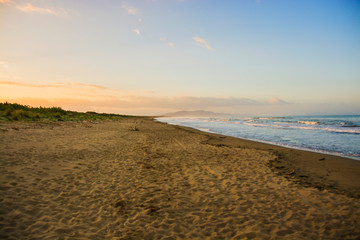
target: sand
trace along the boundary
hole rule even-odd
[[[360,162],[337,157],[289,149],[202,132],[186,128],[168,125],[148,119],[126,119],[121,121],[40,124],[22,123],[0,123],[0,159],[1,163],[0,208],[0,239],[6,239],[360,239]],[[134,121],[138,122],[136,132],[134,128]]]

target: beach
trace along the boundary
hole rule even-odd
[[[360,161],[334,156],[282,147],[198,131],[194,129],[161,123],[149,118],[131,118],[118,121],[35,123],[0,123],[1,184],[0,189],[0,239],[7,239],[360,239]]]

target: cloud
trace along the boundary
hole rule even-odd
[[[0,3],[5,4],[9,4],[14,2],[11,0],[0,0]]]
[[[160,41],[164,41],[162,42],[167,41],[167,37],[162,37],[161,36]],[[167,42],[168,46],[173,47],[174,45],[174,43],[172,42]]]
[[[184,96],[179,96],[175,97],[172,97],[168,99],[167,100],[168,107],[174,107],[182,109],[199,109],[208,108],[209,106],[214,107],[231,107],[249,105],[256,105],[261,104],[258,102],[247,98],[225,97],[204,97]]]
[[[193,40],[197,42],[198,43],[202,44],[209,50],[215,50],[211,47],[210,47],[206,40],[203,39],[198,37],[193,37]]]
[[[124,1],[122,4],[122,8],[126,10],[129,14],[135,15],[136,14],[140,14],[141,12],[140,10],[132,6],[130,6],[128,2]]]
[[[112,112],[128,114],[142,114],[157,115],[169,112],[183,110],[206,110],[224,112],[242,112],[250,113],[259,109],[268,109],[268,111],[279,108],[283,109],[291,105],[282,100],[275,98],[268,101],[260,101],[252,99],[239,97],[206,97],[184,96],[162,96],[150,91],[140,91],[134,92],[111,89],[103,86],[76,82],[64,83],[52,83],[40,84],[18,81],[0,81],[0,95],[2,101],[16,102],[29,105],[40,106],[57,106],[72,110],[85,111]]]
[[[140,36],[141,34],[139,29],[134,29],[133,31],[138,35]]]
[[[0,67],[3,68],[8,69],[9,67],[9,66],[6,62],[0,61]]]
[[[53,10],[55,9],[46,8],[42,8],[31,5],[33,4],[27,3],[29,4],[25,5],[19,6],[21,5],[16,6],[17,9],[23,12],[30,13],[36,13],[49,14],[59,16],[64,16],[68,14],[68,11],[61,9]]]
[[[27,82],[17,81],[0,81],[0,95],[2,101],[15,101],[15,102],[19,99],[42,99],[44,102],[49,101],[54,101],[57,99],[72,99],[74,103],[81,100],[92,101],[113,101],[117,99],[117,95],[130,94],[125,91],[115,91],[102,86],[97,85],[80,83],[76,82],[68,83],[56,83],[36,84]]]
[[[56,83],[54,84],[61,87],[62,86],[79,87],[93,88],[103,90],[109,90],[111,89],[98,85],[90,84],[86,84],[75,82],[71,82],[73,83]]]
[[[97,89],[104,90],[110,90],[107,88],[102,86],[90,84],[85,84],[76,82],[68,83],[61,83],[43,84],[44,85],[38,84],[29,84],[20,82],[8,81],[0,81],[0,85],[10,85],[23,87],[42,88],[77,88],[81,87]]]
[[[100,95],[95,94],[88,97],[81,95],[61,96],[57,95],[52,98],[40,98],[36,96],[31,96],[15,98],[6,98],[2,100],[13,102],[17,102],[22,104],[40,106],[59,106],[68,109],[83,111],[95,110],[99,112],[113,112],[127,114],[144,114],[155,115],[162,114],[173,111],[184,110],[197,110],[202,109],[207,110],[211,110],[211,108],[227,107],[256,106],[258,102],[242,98],[207,98],[186,96],[166,97],[167,96],[159,97],[153,96],[153,94],[146,95],[132,94],[126,94],[114,96]]]
[[[0,75],[0,79],[11,80],[19,80],[23,79],[19,76],[11,75],[12,74],[8,75]]]
[[[267,101],[268,103],[274,105],[285,104],[289,104],[289,103],[280,99],[276,97],[274,97],[270,99]]]
[[[91,84],[86,84],[77,82],[63,83],[36,84],[32,83],[25,83],[17,81],[0,81],[0,85],[9,85],[17,87],[34,88],[40,88],[38,89],[48,88],[51,92],[51,88],[67,90],[73,90],[78,93],[83,92],[99,93],[103,91],[104,96],[110,97],[106,91],[112,91],[111,99],[120,102],[126,102],[127,107],[155,107],[181,109],[199,109],[211,107],[233,107],[242,106],[277,105],[286,104],[288,103],[277,98],[273,98],[266,102],[257,101],[249,98],[233,97],[205,97],[183,96],[158,96],[152,91],[143,91],[135,93],[133,92],[113,90],[103,86]],[[112,95],[116,92],[116,96]],[[0,88],[6,88],[4,86]],[[78,97],[78,94],[74,95]]]
[[[266,116],[282,116],[300,114],[306,115],[313,114],[327,114],[331,113],[350,114],[354,114],[359,112],[359,103],[335,104],[331,103],[323,104],[302,104],[298,103],[294,105],[290,104],[284,105],[263,105],[258,103],[253,105],[242,105],[227,107],[217,107],[208,106],[196,109],[195,107],[186,108],[182,108],[177,103],[192,97],[177,97],[173,98],[169,97],[157,98],[133,96],[129,97],[105,98],[100,99],[94,98],[84,98],[66,97],[42,98],[37,97],[1,98],[2,101],[14,102],[27,105],[48,107],[57,106],[70,110],[81,111],[91,111],[113,113],[139,115],[149,115],[158,116],[162,114],[183,110],[207,110],[217,112],[240,114],[246,114]],[[162,105],[164,100],[172,101],[167,105]]]

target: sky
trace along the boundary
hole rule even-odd
[[[261,115],[348,114],[360,114],[360,1],[351,0],[149,0],[0,0],[0,102],[15,102],[32,106],[58,106],[70,110],[142,115],[156,115],[183,110],[204,110],[227,113]]]

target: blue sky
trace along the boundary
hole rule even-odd
[[[0,95],[3,101],[14,101],[26,104],[48,106],[55,105],[74,110],[156,115],[172,111],[201,109],[222,112],[268,115],[309,114],[360,114],[360,1],[291,1],[239,0],[235,1],[193,0],[137,0],[133,1],[85,0],[74,1],[68,0],[0,0]]]

